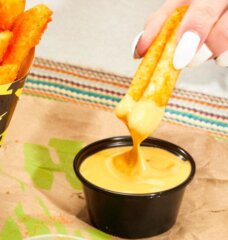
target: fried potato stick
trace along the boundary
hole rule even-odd
[[[18,69],[19,71],[19,66],[15,64],[6,64],[8,65],[4,65],[0,66],[0,85],[10,83],[15,81],[17,77]]]
[[[181,20],[186,11],[187,7],[182,7],[177,9],[176,9],[172,15],[168,18],[157,37],[155,39],[145,55],[135,74],[128,91],[127,94],[128,94],[136,101],[138,101],[143,94],[149,83],[150,79],[154,72],[155,68],[156,68],[168,40],[173,31],[178,27]],[[167,69],[163,71],[167,71],[169,69]],[[174,42],[173,44],[176,46]]]
[[[178,28],[178,24],[175,30],[174,30],[165,47],[161,57],[149,81],[149,83],[141,99],[147,99],[153,101],[159,106],[166,106],[177,80],[180,73],[180,70],[176,70],[173,65],[173,57],[175,52],[176,46],[176,35]]]
[[[3,30],[11,30],[18,16],[24,12],[25,4],[25,0],[0,0],[0,29]]]
[[[52,12],[47,6],[40,4],[28,10],[21,15],[17,20],[13,28],[13,37],[9,47],[4,58],[3,64],[12,64],[21,65],[24,60],[32,48],[33,48],[38,44],[45,29],[48,23],[51,19]]]
[[[12,32],[8,31],[2,31],[4,32],[0,32],[0,63],[2,62],[4,55],[5,54],[8,47],[11,39],[13,35]]]
[[[175,10],[172,15],[168,18],[160,32],[153,42],[143,59],[136,72],[129,88],[126,94],[115,108],[115,112],[118,118],[122,119],[125,123],[127,121],[129,114],[133,111],[135,104],[141,100],[148,100],[155,102],[159,106],[164,106],[167,102],[180,72],[175,69],[174,68],[172,63],[174,51],[176,47],[176,32],[183,17],[188,7],[182,7]]]

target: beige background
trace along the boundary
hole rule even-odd
[[[27,0],[27,7],[43,2],[48,4],[54,11],[53,21],[50,26],[37,50],[37,56],[83,65],[99,68],[129,76],[132,76],[139,62],[131,58],[131,47],[132,41],[135,35],[142,30],[145,20],[150,13],[158,8],[164,0],[68,0]],[[224,68],[218,67],[212,62],[193,69],[185,69],[182,73],[181,77],[178,82],[178,86],[184,88],[212,94],[220,96],[228,97],[228,70]]]

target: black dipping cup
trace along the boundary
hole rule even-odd
[[[153,193],[140,194],[120,193],[101,188],[91,183],[84,178],[79,171],[81,163],[88,157],[97,152],[109,148],[127,146],[132,146],[132,139],[128,136],[122,136],[120,137],[114,137],[98,141],[91,144],[82,149],[76,156],[74,162],[74,169],[77,176],[83,184],[83,188],[85,195],[89,216],[92,224],[100,230],[110,234],[124,238],[132,239],[150,237],[163,233],[172,227],[175,223],[182,200],[186,186],[190,183],[195,173],[195,163],[191,156],[182,148],[169,142],[163,140],[152,138],[147,138],[140,146],[157,147],[166,150],[176,155],[185,161],[188,160],[191,165],[191,172],[187,179],[179,185],[169,190]],[[99,171],[99,166],[97,166],[97,171]]]

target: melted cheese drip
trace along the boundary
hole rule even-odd
[[[180,184],[189,176],[191,169],[189,161],[184,161],[175,155],[159,148],[147,147],[140,147],[141,142],[153,133],[157,128],[164,114],[164,107],[157,106],[156,103],[150,100],[141,100],[136,103],[131,96],[126,95],[119,104],[116,109],[116,114],[127,126],[131,134],[133,141],[133,147],[123,147],[113,148],[101,151],[87,158],[82,164],[80,168],[81,174],[88,180],[94,184],[103,188],[119,192],[128,193],[149,193],[163,191],[174,187]]]
[[[136,103],[130,95],[126,95],[119,104],[116,109],[116,115],[125,123],[129,130],[131,134],[133,141],[133,147],[130,153],[130,157],[128,160],[126,157],[121,160],[129,163],[128,170],[129,168],[129,173],[133,174],[144,175],[151,169],[147,165],[146,161],[143,159],[140,146],[141,142],[148,137],[156,130],[163,116],[164,112],[164,107],[160,107],[156,105],[156,103],[150,100],[141,100]]]

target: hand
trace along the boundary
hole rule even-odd
[[[143,32],[137,37],[134,49],[134,57],[139,58],[143,56],[160,30],[167,17],[177,8],[181,6],[190,6],[182,22],[177,35],[177,42],[178,42],[173,62],[176,69],[180,69],[188,65],[192,66],[201,64],[212,57],[216,59],[217,64],[223,66],[228,66],[228,0],[166,0],[166,1],[159,10],[151,15],[147,21]]]

